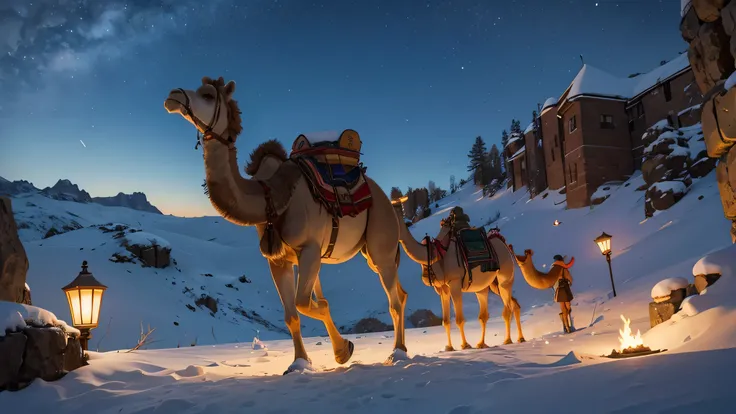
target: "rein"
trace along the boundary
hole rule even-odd
[[[174,99],[168,98],[180,104],[186,113],[183,115],[188,115],[192,120],[197,128],[196,135],[196,140],[195,151],[205,141],[213,138],[225,145],[231,150],[235,150],[233,137],[224,138],[220,135],[215,133],[213,130],[218,121],[221,110],[221,96],[219,88],[215,86],[216,93],[215,104],[215,109],[213,113],[212,118],[209,123],[206,123],[196,116],[191,107],[191,103],[188,95],[183,88],[177,88],[183,95],[185,99],[183,103]]]

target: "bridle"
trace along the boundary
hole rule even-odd
[[[218,121],[221,110],[221,96],[219,88],[215,86],[216,95],[215,100],[215,109],[213,113],[212,118],[209,123],[206,123],[196,116],[192,110],[189,97],[185,90],[181,88],[175,89],[182,93],[185,99],[184,103],[172,98],[167,98],[180,104],[184,111],[183,115],[190,117],[194,123],[196,128],[196,138],[197,142],[195,146],[195,150],[207,140],[214,138],[232,150],[234,149],[234,139],[231,137],[224,138],[220,135],[215,133],[213,130]]]

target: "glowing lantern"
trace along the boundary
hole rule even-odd
[[[608,264],[609,270],[609,275],[611,283],[612,288],[613,296],[616,297],[616,293],[614,280],[612,271],[611,260],[611,242],[612,236],[607,234],[604,231],[601,235],[594,240],[601,252],[606,258]]]
[[[611,254],[611,242],[612,236],[607,234],[604,231],[601,235],[594,240],[596,244],[597,244],[603,255],[608,256]]]
[[[80,330],[81,334],[80,340],[83,350],[87,350],[88,341],[91,337],[90,330],[96,328],[98,324],[99,317],[103,295],[107,287],[94,278],[92,274],[88,272],[87,260],[82,262],[82,270],[74,280],[62,289],[66,294],[72,318],[72,325],[76,328]]]

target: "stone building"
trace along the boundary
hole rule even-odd
[[[535,123],[538,127],[534,137],[529,137],[526,150],[516,149],[509,159],[514,164],[514,172],[524,170],[527,174],[525,178],[514,179],[514,190],[532,181],[529,172],[544,167],[544,183],[552,190],[566,189],[568,208],[589,207],[593,193],[605,182],[626,180],[635,170],[641,168],[643,151],[642,136],[651,125],[665,118],[674,127],[691,125],[698,122],[697,110],[703,98],[695,86],[695,77],[686,54],[682,54],[644,74],[635,74],[628,77],[617,77],[586,63],[559,99],[550,98],[545,102]],[[541,148],[530,157],[528,144],[541,141]],[[539,186],[543,180],[537,179],[534,186]]]
[[[518,133],[511,133],[507,144],[504,150],[507,163],[507,171],[511,172],[508,185],[513,188],[513,192],[525,187],[528,183],[526,153],[525,139],[523,135]]]

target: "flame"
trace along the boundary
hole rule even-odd
[[[641,335],[640,331],[638,329],[635,337],[632,333],[630,326],[630,319],[626,319],[623,315],[619,315],[624,323],[624,328],[619,330],[620,336],[619,335],[620,346],[620,350],[624,350],[630,348],[634,348],[644,345]]]

